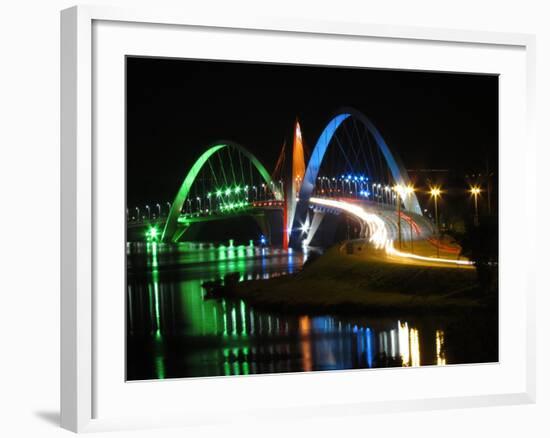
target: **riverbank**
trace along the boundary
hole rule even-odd
[[[431,263],[421,263],[394,259],[379,251],[362,246],[361,251],[349,246],[334,247],[316,260],[305,265],[302,271],[296,274],[265,280],[248,281],[240,283],[235,287],[233,295],[246,301],[253,306],[287,312],[305,312],[316,313],[333,312],[374,314],[413,313],[445,311],[471,310],[484,307],[483,295],[478,288],[475,268],[468,267],[443,266]]]

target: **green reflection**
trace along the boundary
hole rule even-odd
[[[232,328],[232,334],[233,336],[237,336],[237,332],[236,315],[236,310],[234,306],[231,310]]]
[[[158,379],[164,379],[166,375],[165,368],[165,361],[163,349],[163,338],[161,330],[161,314],[159,290],[159,280],[158,245],[157,241],[147,242],[146,249],[148,256],[148,263],[151,268],[151,283],[148,288],[149,294],[149,303],[154,322],[155,357],[154,362],[155,374]]]
[[[156,377],[159,379],[164,379],[165,377],[165,371],[164,358],[162,355],[158,355],[155,359],[155,367]]]
[[[246,257],[245,248],[244,246],[240,245],[237,248],[237,256],[240,260],[241,259]]]
[[[240,300],[240,308],[241,314],[242,328],[241,335],[245,337],[247,336],[246,313],[246,309],[245,304],[243,300]]]
[[[229,362],[229,348],[224,348],[223,351],[224,361],[223,365],[224,373],[225,376],[230,376],[231,374],[231,370]]]
[[[222,303],[223,319],[223,336],[226,337],[228,336],[227,323],[227,308],[225,299],[222,299]]]
[[[149,242],[146,246],[146,250],[148,254],[148,258],[147,261],[151,268],[151,273],[152,285],[149,286],[149,303],[153,313],[155,334],[160,334],[161,324],[159,290],[158,251],[158,242]]]

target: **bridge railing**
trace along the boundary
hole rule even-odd
[[[362,175],[343,175],[336,177],[330,177],[326,176],[318,177],[313,192],[313,196],[324,197],[331,197],[335,198],[339,197],[352,198],[360,200],[367,200],[396,207],[398,198],[394,188],[386,183],[371,181]]]

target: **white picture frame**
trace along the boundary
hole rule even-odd
[[[208,423],[211,412],[197,400],[197,415],[187,416],[176,411],[166,412],[161,406],[149,416],[132,415],[122,410],[102,416],[98,392],[103,371],[108,365],[98,359],[101,339],[97,327],[100,309],[96,295],[99,282],[97,267],[98,235],[98,192],[95,187],[100,161],[94,152],[94,138],[98,135],[93,124],[98,120],[96,87],[99,73],[94,62],[103,46],[94,26],[100,23],[131,24],[134,33],[141,25],[152,33],[180,27],[206,33],[233,30],[252,40],[267,31],[275,39],[280,36],[300,38],[311,36],[338,37],[342,41],[383,41],[387,44],[424,45],[452,45],[458,47],[481,47],[517,53],[522,65],[515,65],[526,83],[517,91],[525,118],[518,123],[521,127],[513,134],[521,136],[525,153],[521,176],[534,188],[535,174],[525,172],[527,165],[535,169],[535,144],[533,130],[535,38],[531,35],[389,26],[360,23],[322,22],[292,17],[250,17],[240,14],[229,17],[195,15],[192,10],[168,11],[153,9],[132,10],[106,7],[78,6],[61,11],[61,426],[76,432]],[[333,403],[303,399],[298,405],[286,406],[275,398],[274,404],[236,412],[216,412],[216,422],[251,417],[333,415],[404,411],[408,410],[532,403],[535,399],[535,354],[534,263],[529,263],[531,257],[527,251],[516,275],[520,294],[515,309],[500,308],[504,312],[518,312],[521,347],[517,354],[520,358],[514,372],[515,386],[481,393],[465,392],[418,398],[412,392],[391,398],[363,399],[357,397],[347,402],[336,394]],[[528,251],[534,245],[535,227],[535,212],[533,208],[517,214],[531,225],[525,233],[522,249]],[[294,385],[303,384],[308,388],[319,383],[314,375],[306,381],[298,375],[284,377]],[[210,391],[216,386],[215,379],[203,380],[192,381],[190,389],[208,385]],[[339,376],[350,382],[361,378],[361,373],[340,371]],[[436,370],[426,368],[418,371],[415,378],[429,378]],[[526,201],[536,205],[534,191],[528,191]],[[130,384],[134,398],[141,391],[139,384]],[[267,381],[268,377],[256,377],[255,385],[260,386]],[[239,379],[233,379],[223,387],[236,387]],[[509,238],[504,224],[501,240]],[[472,373],[481,373],[483,369],[473,367]],[[402,376],[394,373],[394,378],[401,382]],[[419,62],[418,69],[430,69]],[[338,384],[323,377],[328,384]],[[431,68],[438,69],[436,60]],[[510,163],[500,162],[505,168]],[[124,148],[124,143],[115,146]]]

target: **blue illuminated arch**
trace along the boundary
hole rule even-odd
[[[406,170],[397,157],[393,155],[386,143],[381,134],[372,122],[363,113],[351,108],[345,108],[342,112],[330,120],[321,134],[314,148],[307,166],[300,192],[298,205],[296,211],[291,239],[296,241],[298,234],[294,230],[299,228],[301,223],[305,222],[309,200],[313,192],[322,161],[327,150],[335,133],[346,119],[353,117],[362,122],[375,140],[376,144],[382,153],[396,183],[402,185],[408,185],[410,181]],[[405,208],[412,212],[422,215],[422,211],[417,198],[415,194],[404,199]]]

